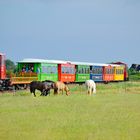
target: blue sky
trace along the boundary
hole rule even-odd
[[[106,63],[114,61],[122,61],[127,63],[130,65],[133,63],[140,63],[140,4],[140,0],[0,0],[0,52],[5,53],[7,58],[11,59],[15,62],[23,59],[24,58],[37,58],[70,60],[75,61],[80,61],[100,63]]]

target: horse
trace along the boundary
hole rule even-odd
[[[30,92],[34,94],[34,97],[36,97],[35,91],[36,89],[40,91],[41,93],[40,97],[41,96],[48,96],[46,95],[50,94],[50,89],[52,89],[52,86],[50,85],[46,82],[36,81],[32,81],[30,84]]]
[[[62,95],[65,90],[67,96],[70,94],[69,89],[67,85],[60,81],[58,81],[54,83],[53,87],[54,91],[54,95],[61,93],[59,92],[62,91]]]
[[[50,80],[46,80],[41,82],[47,84],[48,88],[48,90],[47,88],[45,93],[44,91],[42,95],[48,96],[46,94],[47,92],[50,96],[50,89],[54,89],[54,84],[55,82]]]
[[[92,93],[96,94],[96,85],[94,81],[92,80],[86,80],[85,83],[87,90],[87,92],[90,96]]]

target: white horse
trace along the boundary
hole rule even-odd
[[[92,93],[96,94],[96,85],[94,81],[92,80],[86,80],[85,83],[87,90],[87,92],[90,96]]]

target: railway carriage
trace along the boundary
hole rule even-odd
[[[22,85],[29,84],[30,82],[38,80],[39,81],[49,80],[53,81],[57,81],[58,79],[58,68],[57,70],[58,64],[57,65],[58,61],[57,62],[52,60],[36,59],[25,59],[23,60],[18,62],[18,70],[17,74],[16,74],[12,76],[11,77],[11,84],[14,85],[18,85],[16,84]]]
[[[72,64],[75,64],[76,68],[76,77],[75,82],[80,83],[80,82],[84,82],[90,78],[90,66],[91,64],[90,63],[82,62],[72,62]]]
[[[114,79],[114,67],[109,64],[108,66],[104,66],[103,71],[103,81],[107,82],[115,80]]]
[[[76,73],[75,65],[70,63],[71,62],[66,62],[62,63],[59,63],[58,66],[58,80],[64,82],[74,82],[75,80],[75,71]]]
[[[93,63],[92,67],[91,65],[90,68],[90,79],[94,80],[96,82],[103,82],[104,80],[103,78],[104,74],[103,76],[104,72],[103,74],[104,66],[109,66],[106,64]]]
[[[114,62],[110,64],[116,64],[122,66],[124,66],[124,80],[127,81],[129,80],[128,68],[127,64],[126,64],[122,62]]]
[[[22,61],[18,62],[18,71],[22,71],[22,73],[26,73],[37,74],[37,77],[39,81],[49,80],[56,81],[58,80],[57,62],[47,60],[37,59],[25,59]]]
[[[124,66],[117,65],[113,65],[114,67],[114,81],[124,81]]]

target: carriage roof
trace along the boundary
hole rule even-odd
[[[78,65],[82,65],[95,66],[108,66],[110,64],[99,63],[95,63],[83,62],[70,62],[73,64]]]
[[[95,66],[115,66],[113,67],[117,66],[116,67],[121,65],[115,64],[110,64],[100,63],[96,63],[82,62],[69,61],[61,60],[55,60],[41,59],[27,58],[25,59],[21,60],[23,61],[18,61],[18,63],[46,63],[61,64],[65,64],[70,63],[76,65],[80,65]]]
[[[24,60],[17,62],[20,63],[50,63],[63,64],[67,63],[67,61],[59,60],[54,60],[40,59],[29,58],[25,59],[22,59]]]
[[[114,64],[108,64],[114,67],[124,67],[122,65]]]
[[[71,62],[71,64],[78,65],[88,65],[88,66],[92,65],[92,63],[84,62]]]

